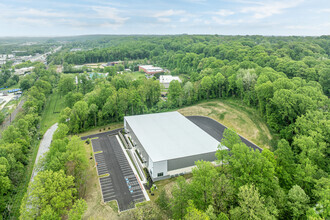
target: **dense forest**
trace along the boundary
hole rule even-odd
[[[188,181],[180,177],[171,192],[163,193],[156,206],[144,207],[144,215],[150,214],[149,218],[156,218],[158,212],[163,213],[163,218],[186,219],[227,219],[302,219],[307,218],[320,219],[329,217],[330,209],[329,150],[330,124],[329,120],[330,70],[330,37],[270,37],[252,36],[248,37],[214,36],[151,36],[147,37],[127,37],[121,40],[121,44],[112,47],[72,52],[63,51],[49,57],[49,61],[58,64],[77,64],[123,60],[140,60],[169,69],[173,75],[179,75],[186,80],[181,84],[177,80],[170,83],[167,102],[160,99],[160,86],[156,79],[144,79],[132,80],[123,75],[109,74],[108,78],[88,81],[82,73],[76,90],[72,77],[63,75],[59,83],[59,88],[69,106],[61,112],[61,122],[67,124],[70,132],[78,133],[94,126],[122,120],[124,115],[166,111],[205,100],[217,98],[221,99],[232,98],[239,100],[246,105],[257,109],[274,133],[274,142],[271,150],[265,150],[261,153],[255,152],[240,142],[235,133],[228,131],[224,141],[231,150],[229,155],[217,155],[219,160],[227,161],[223,167],[213,167],[209,162],[198,162],[192,178]],[[126,68],[130,67],[129,62],[125,62]]]
[[[81,145],[83,144],[78,137],[67,138],[68,128],[65,133],[65,127],[60,126],[54,136],[52,145],[56,145],[56,149],[61,148],[67,149],[67,153],[63,152],[64,160],[61,167],[47,170],[55,163],[55,160],[48,161],[49,156],[42,161],[39,167],[46,167],[45,172],[39,172],[34,181],[29,185],[32,170],[36,154],[40,140],[43,134],[40,130],[40,122],[42,114],[44,110],[46,101],[56,86],[60,77],[53,67],[47,67],[41,63],[35,63],[34,73],[21,77],[20,86],[25,93],[25,101],[23,105],[23,110],[15,119],[11,125],[2,132],[0,142],[0,181],[1,185],[0,192],[0,219],[33,219],[37,218],[46,219],[58,219],[62,216],[66,216],[70,219],[79,219],[86,208],[86,204],[82,197],[84,193],[83,187],[86,180],[82,181],[81,169],[86,169],[86,153]],[[49,189],[53,189],[52,193]],[[59,192],[59,196],[55,195]]]
[[[215,72],[219,71],[223,74],[232,75],[233,72],[239,69],[255,69],[256,71],[262,68],[269,67],[278,72],[284,73],[288,78],[299,77],[308,81],[316,81],[320,83],[325,94],[329,96],[329,73],[328,73],[330,49],[329,40],[329,36],[315,37],[271,37],[253,36],[249,37],[229,36],[168,36],[132,37],[128,36],[120,38],[115,36],[113,40],[121,39],[119,45],[100,49],[92,49],[75,52],[68,52],[65,50],[49,56],[49,62],[56,64],[78,64],[100,62],[106,62],[120,60],[127,60],[148,59],[154,64],[170,69],[175,74],[187,74],[194,82],[200,79],[206,74],[199,74],[211,69]],[[100,45],[107,44],[112,41],[112,37],[95,40]],[[86,41],[86,45],[94,45],[95,41]],[[68,44],[67,47],[72,48],[72,44]]]
[[[237,134],[230,130],[226,130],[222,142],[231,152],[218,151],[216,155],[223,165],[215,167],[210,162],[198,161],[190,179],[179,177],[171,190],[161,192],[155,203],[150,202],[133,211],[132,218],[139,219],[327,219],[330,215],[329,145],[330,141],[329,101],[330,89],[330,40],[329,36],[315,37],[214,36],[198,36],[180,35],[176,36],[98,36],[94,39],[89,37],[68,43],[58,52],[48,57],[48,63],[68,65],[123,60],[126,68],[131,68],[139,62],[158,65],[171,71],[171,74],[180,76],[184,82],[172,81],[167,92],[167,100],[161,99],[161,87],[155,76],[151,79],[141,78],[135,80],[117,72],[122,66],[107,68],[102,71],[109,72],[108,77],[90,79],[87,73],[76,74],[78,80],[76,85],[73,74],[63,74],[59,76],[50,70],[45,70],[42,65],[35,68],[36,73],[20,79],[21,86],[28,94],[22,118],[18,120],[4,132],[0,143],[1,181],[7,187],[1,187],[0,195],[1,201],[0,206],[4,218],[9,211],[7,204],[11,201],[19,181],[14,173],[24,174],[27,154],[37,130],[38,120],[47,96],[55,87],[65,101],[67,107],[60,112],[60,123],[49,152],[45,158],[43,171],[28,192],[36,197],[46,199],[29,201],[25,196],[21,206],[21,213],[31,218],[56,219],[61,217],[80,216],[86,208],[83,199],[86,178],[83,171],[86,165],[83,148],[75,136],[68,138],[68,134],[74,135],[91,128],[122,120],[125,115],[168,111],[210,99],[233,99],[242,104],[256,109],[266,122],[274,135],[271,149],[265,149],[261,152],[254,151],[241,142]],[[52,195],[57,191],[67,196],[45,197],[42,190],[34,190],[43,182],[47,182],[46,190]],[[70,52],[71,48],[79,47],[84,44],[83,51]],[[34,211],[23,209],[27,206],[36,207]],[[62,184],[52,184],[58,181]]]
[[[47,97],[52,92],[52,84],[56,82],[57,77],[54,71],[47,71],[44,65],[41,64],[36,68],[34,73],[26,77],[29,81],[29,90],[26,96],[26,101],[23,106],[24,111],[15,119],[15,121],[2,132],[0,142],[0,151],[1,171],[0,180],[1,184],[0,199],[0,210],[2,214],[2,217],[6,218],[14,212],[18,213],[20,200],[22,200],[22,189],[24,193],[24,186],[29,180],[29,175],[27,171],[27,167],[30,163],[30,160],[37,143],[37,139],[39,138],[38,127],[41,113]]]

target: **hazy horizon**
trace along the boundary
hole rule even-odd
[[[0,3],[0,36],[7,37],[31,36],[35,37],[91,35],[154,35],[195,34],[243,35],[286,36],[317,36],[330,34],[330,2],[325,0],[308,1],[304,0],[269,1],[255,0],[236,0],[232,1],[224,0],[219,1],[211,0],[148,1],[104,1],[100,0],[96,1],[86,0],[81,1],[73,0],[60,0],[56,2],[33,0],[27,2],[22,0],[14,0],[5,4]]]
[[[199,33],[193,34],[185,34],[187,33],[177,34],[133,34],[135,33],[129,34],[110,34],[94,33],[96,34],[90,33],[92,34],[86,34],[66,35],[48,35],[42,36],[44,35],[37,35],[33,36],[33,35],[28,36],[30,35],[23,36],[25,35],[19,36],[0,36],[0,39],[5,38],[60,38],[73,37],[94,36],[178,36],[182,35],[211,36],[217,35],[222,36],[253,36],[274,37],[315,37],[330,36],[330,34],[316,35],[272,35],[252,34],[235,34],[237,35],[231,34],[197,34]]]

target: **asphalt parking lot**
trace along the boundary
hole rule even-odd
[[[93,152],[95,152],[95,161],[97,165],[97,171],[99,176],[103,175],[100,179],[99,177],[103,200],[106,202],[117,200],[119,211],[124,211],[135,207],[135,203],[141,202],[145,200],[140,184],[131,167],[120,145],[116,136],[120,129],[117,130],[88,136],[82,138],[84,141],[88,138],[98,138],[96,139],[92,139]]]
[[[226,128],[225,126],[210,118],[202,116],[186,116],[186,118],[187,118],[206,132],[220,142],[223,137],[223,133]],[[244,143],[249,147],[254,149],[254,150],[258,149],[261,153],[262,149],[261,148],[244,138],[245,137],[240,136],[241,139],[243,143]]]

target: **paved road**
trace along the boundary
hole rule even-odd
[[[97,169],[98,175],[111,174],[108,176],[100,178],[100,184],[104,202],[108,202],[113,200],[117,200],[118,206],[120,211],[124,211],[129,209],[134,208],[135,204],[144,200],[144,196],[138,181],[134,173],[125,156],[116,136],[116,134],[122,129],[116,129],[116,130],[88,136],[82,137],[83,140],[98,137],[98,139],[92,139],[93,152],[99,152],[94,154],[97,165]]]
[[[85,136],[81,137],[82,140],[87,140],[88,138],[93,139],[91,138],[95,138],[105,135],[111,135],[116,134],[121,130],[124,128],[120,128],[118,129],[117,129],[109,131],[96,134]]]
[[[40,171],[37,169],[37,165],[40,160],[49,149],[50,145],[51,144],[53,135],[56,130],[58,126],[58,123],[56,123],[50,127],[46,132],[43,137],[40,143],[36,159],[34,166],[33,173],[32,173],[30,182],[32,182],[34,178],[37,174]]]
[[[187,118],[198,126],[210,135],[220,142],[223,137],[223,133],[226,128],[225,126],[210,118],[202,116],[186,116]],[[244,143],[249,147],[254,149],[254,150],[258,149],[261,153],[262,149],[261,148],[244,138],[245,137],[240,136],[241,139],[243,143]]]

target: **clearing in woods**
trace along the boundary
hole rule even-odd
[[[41,133],[45,133],[49,127],[59,121],[60,112],[65,108],[64,98],[59,96],[61,95],[59,93],[57,90],[54,90],[52,94],[48,97],[45,105],[45,109],[42,115],[41,121],[40,124],[40,129]]]
[[[232,129],[240,135],[244,137],[248,140],[254,143],[258,146],[262,148],[270,148],[271,144],[272,136],[270,130],[269,130],[265,121],[259,114],[256,110],[245,106],[239,103],[239,101],[231,99],[226,100],[213,100],[205,102],[200,103],[196,105],[191,106],[182,108],[177,111],[186,116],[191,116],[196,115],[209,117],[219,122],[227,127]]]

